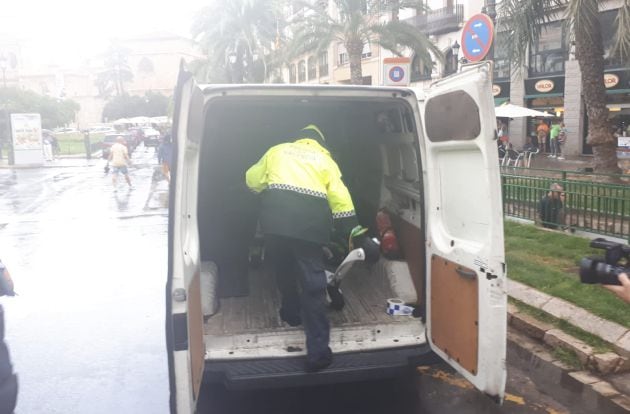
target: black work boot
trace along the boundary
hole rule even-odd
[[[333,358],[332,350],[328,347],[326,351],[323,355],[313,358],[307,355],[305,368],[307,372],[315,372],[323,369],[332,364]]]
[[[281,308],[279,312],[281,320],[293,327],[301,326],[302,322],[301,317],[298,312],[298,314],[291,313],[287,312],[284,308]]]

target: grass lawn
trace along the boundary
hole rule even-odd
[[[534,226],[505,221],[505,243],[508,272],[508,277],[544,292],[571,302],[601,317],[630,328],[630,315],[629,306],[610,292],[597,285],[582,284],[579,280],[579,261],[584,256],[595,254],[603,255],[603,251],[589,248],[590,240],[558,232],[546,231]]]
[[[84,154],[85,150],[82,133],[65,133],[61,134],[56,134],[57,139],[59,143],[60,149],[60,154],[63,155]],[[94,149],[96,144],[100,143],[104,138],[104,134],[97,134],[90,134],[90,141],[92,145],[92,149]]]

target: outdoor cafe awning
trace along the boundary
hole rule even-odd
[[[495,108],[495,113],[496,117],[514,118],[525,117],[552,117],[555,115],[544,112],[538,111],[531,109],[511,104],[505,104]]]

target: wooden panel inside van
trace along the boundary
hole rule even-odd
[[[473,375],[477,374],[478,354],[478,280],[475,271],[461,266],[434,254],[431,258],[431,328],[432,342],[445,353]]]

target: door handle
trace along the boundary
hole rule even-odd
[[[456,270],[457,274],[466,279],[473,280],[477,277],[476,272],[471,270],[466,270],[460,267],[459,266]]]

